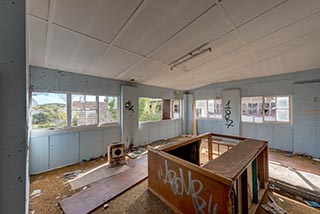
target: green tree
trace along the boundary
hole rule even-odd
[[[111,98],[113,99],[108,103],[108,102],[106,98],[105,101],[109,106],[109,110],[113,120],[117,120],[117,109],[115,109],[116,100],[115,98]]]
[[[160,120],[161,118],[161,110],[158,101],[152,101],[152,99],[150,98],[139,98],[139,121],[149,121]]]
[[[31,109],[36,112],[38,113],[33,114],[32,118],[32,122],[33,128],[43,128],[58,127],[65,126],[66,124],[67,117],[65,109],[65,105],[57,104],[46,104],[42,105],[36,106]]]

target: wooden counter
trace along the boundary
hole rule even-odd
[[[187,139],[183,141],[163,146],[156,149],[149,147],[148,161],[149,189],[152,192],[177,213],[206,213],[210,214],[221,213],[254,213],[267,187],[268,175],[267,150],[267,142],[253,139],[248,139],[240,137],[234,136],[221,135],[213,133],[207,133]],[[230,139],[240,141],[234,147],[217,158],[212,161],[212,138],[220,137],[224,139]],[[200,145],[205,139],[208,144],[208,157],[209,161],[204,165],[200,167],[199,158]]]

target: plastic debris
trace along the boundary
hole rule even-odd
[[[103,209],[107,209],[109,206],[109,204],[107,203],[103,205]]]
[[[289,157],[293,157],[293,154],[289,153],[285,153],[284,156]]]
[[[320,208],[320,204],[314,201],[308,200],[304,200],[306,204],[312,207],[316,208]]]
[[[41,195],[41,190],[39,189],[35,190],[30,194],[31,199],[32,198],[35,198]]]
[[[280,189],[273,184],[269,184],[269,188],[272,190],[274,190],[279,191]]]
[[[314,161],[320,162],[320,159],[316,158],[313,158]]]
[[[64,181],[67,181],[75,178],[80,174],[82,173],[82,170],[77,170],[73,172],[70,172],[64,173],[63,177]]]
[[[268,196],[269,202],[266,204],[262,204],[261,207],[267,211],[273,214],[287,214],[287,211],[286,211],[278,205],[270,195]]]

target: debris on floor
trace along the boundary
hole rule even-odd
[[[128,156],[133,159],[134,159],[147,153],[149,151],[145,148],[143,147],[138,147],[135,151],[128,153],[127,156]]]
[[[287,211],[286,211],[278,205],[270,195],[268,196],[269,202],[266,204],[262,204],[261,207],[266,210],[266,211],[271,213],[274,214],[287,214]]]
[[[109,204],[107,203],[103,205],[103,209],[107,209],[109,206]]]
[[[308,200],[304,200],[306,204],[312,207],[316,208],[320,208],[320,204],[314,201]]]
[[[40,189],[36,189],[38,190],[34,190],[31,194],[30,197],[33,198],[35,198],[41,195],[41,190]]]
[[[320,159],[316,158],[313,158],[314,161],[320,162]]]
[[[73,179],[80,175],[83,171],[81,170],[77,170],[73,172],[70,172],[64,173],[63,178],[64,181],[68,181]]]
[[[280,189],[273,184],[271,183],[269,183],[269,187],[272,191],[273,190],[279,191]]]
[[[285,153],[284,156],[289,157],[293,157],[293,154],[291,153]]]

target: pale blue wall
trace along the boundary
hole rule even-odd
[[[30,143],[30,173],[33,174],[45,171],[59,167],[76,163],[82,160],[98,157],[106,153],[107,147],[111,143],[121,141],[121,126],[117,125],[103,128],[99,127],[95,128],[85,128],[70,130],[60,130],[32,131]],[[173,90],[162,88],[130,83],[126,82],[84,75],[44,68],[30,66],[30,91],[63,92],[71,92],[89,94],[108,95],[121,96],[121,85],[130,85],[134,87],[136,92],[132,98],[136,100],[139,96],[148,97],[154,97],[166,99],[173,98]],[[160,121],[140,124],[127,124],[132,128],[136,128],[138,132],[134,145],[143,145],[160,139],[173,137],[182,134],[182,119],[176,120]]]
[[[26,49],[26,1],[1,1],[0,6],[0,96],[1,100],[0,111],[0,169],[1,173],[0,178],[0,214],[6,214],[17,213],[22,214],[28,212],[29,178],[27,168],[28,164],[27,157],[28,152],[27,137],[27,125],[26,116],[28,76]]]
[[[313,131],[311,134],[309,130],[320,130],[320,110],[314,109],[316,112],[314,119],[317,122],[311,123],[307,123],[303,126],[300,126],[299,129],[304,129],[299,133],[307,133],[304,137],[304,141],[310,141],[315,142],[315,148],[314,152],[310,152],[311,149],[302,149],[303,147],[307,147],[311,145],[305,144],[306,145],[297,144],[297,137],[293,138],[296,132],[295,126],[298,122],[295,119],[295,115],[305,111],[296,101],[297,100],[302,99],[302,94],[296,92],[294,89],[297,84],[303,84],[308,88],[307,84],[303,83],[320,82],[320,70],[312,70],[267,77],[251,79],[209,85],[205,87],[190,91],[187,93],[193,93],[195,100],[206,99],[211,99],[222,96],[222,91],[229,89],[239,88],[242,97],[253,96],[292,95],[292,124],[285,125],[277,124],[261,124],[241,122],[240,131],[242,136],[269,140],[269,147],[272,148],[299,153],[306,153],[320,158],[320,132]],[[221,120],[205,119],[197,119],[197,125],[198,133],[210,131],[222,133],[223,121]],[[319,105],[320,101],[320,86],[318,90],[314,89],[308,91],[310,98],[317,97],[319,103],[314,104],[313,99],[309,99],[308,101],[310,105]]]

